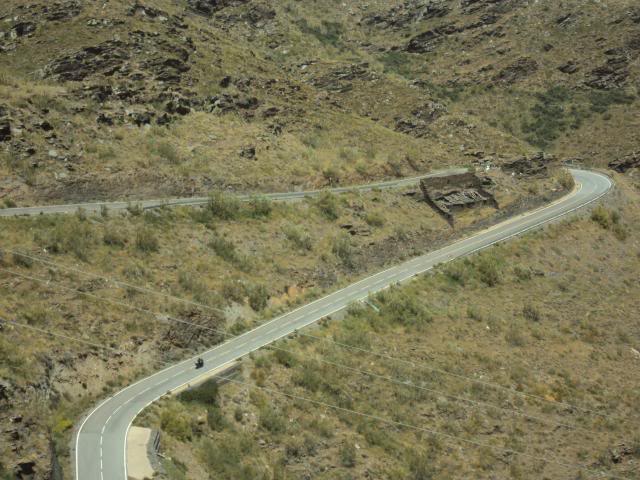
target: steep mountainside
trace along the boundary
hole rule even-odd
[[[124,197],[185,195],[218,187],[256,191],[350,183],[484,160],[494,161],[539,149],[600,166],[636,151],[640,42],[640,11],[633,0],[540,2],[520,0],[433,0],[322,2],[239,0],[185,0],[28,2],[7,0],[0,7],[0,148],[0,200],[22,203]]]

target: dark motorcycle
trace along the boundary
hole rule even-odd
[[[202,368],[204,364],[204,360],[202,358],[198,358],[195,363],[196,370],[197,369]]]

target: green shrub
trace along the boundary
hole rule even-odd
[[[313,247],[313,242],[310,235],[295,226],[290,225],[284,228],[284,234],[289,241],[298,249],[304,251],[312,251]]]
[[[257,312],[261,311],[266,307],[268,303],[269,295],[267,288],[263,285],[257,285],[249,288],[248,296],[249,304],[253,310]]]
[[[356,449],[354,441],[345,441],[340,448],[340,459],[341,463],[344,467],[351,468],[355,467],[356,461]]]
[[[33,262],[34,262],[31,258],[27,257],[16,252],[12,254],[12,259],[14,264],[17,266],[25,268],[30,268],[33,266]]]
[[[557,139],[562,131],[564,131],[567,125],[567,120],[564,105],[571,97],[571,93],[569,89],[563,86],[555,86],[542,93],[536,95],[537,101],[530,110],[530,114],[531,120],[522,122],[522,129],[526,139],[529,143],[542,149],[546,148]]]
[[[316,198],[315,204],[324,217],[330,220],[336,220],[340,215],[340,211],[338,203],[338,200],[334,194],[328,191],[324,191]]]
[[[22,311],[21,316],[25,320],[27,324],[37,326],[43,326],[47,324],[47,321],[50,315],[46,309],[40,306],[34,305],[26,308]]]
[[[239,200],[232,196],[219,192],[214,192],[210,197],[206,207],[206,210],[214,217],[223,220],[235,220],[241,217],[241,205]]]
[[[160,246],[157,238],[154,233],[150,228],[144,227],[139,227],[136,232],[136,238],[135,243],[136,247],[139,251],[147,253],[151,253],[159,251]]]
[[[296,372],[293,378],[295,384],[300,386],[312,392],[317,392],[323,383],[322,378],[318,371],[317,365],[312,362],[305,362],[302,366],[300,371]]]
[[[224,298],[231,301],[238,303],[242,303],[247,295],[246,288],[245,284],[238,280],[231,280],[223,284],[221,293]]]
[[[526,304],[523,308],[523,314],[524,318],[530,321],[537,322],[539,322],[542,318],[542,316],[539,310],[534,306],[530,304]]]
[[[283,413],[271,406],[267,406],[260,410],[259,420],[260,426],[273,434],[280,434],[286,432],[287,426]]]
[[[502,269],[501,262],[495,257],[489,254],[483,254],[475,262],[475,266],[481,282],[490,287],[498,285],[502,280]]]
[[[365,219],[366,223],[371,226],[376,227],[382,227],[384,224],[384,217],[381,213],[377,212],[370,212],[366,214]]]
[[[216,254],[222,258],[227,261],[232,262],[236,260],[237,254],[234,243],[233,242],[222,237],[215,236],[209,242],[208,246],[213,249]]]
[[[262,197],[255,197],[250,200],[249,205],[249,215],[253,218],[266,218],[270,216],[273,209],[272,204],[273,203],[266,198]]]
[[[376,298],[381,307],[380,314],[390,322],[407,326],[422,326],[432,321],[433,317],[427,308],[419,299],[417,295],[408,293],[401,289],[392,288],[379,294]]]
[[[298,363],[297,359],[294,354],[288,351],[279,349],[273,351],[273,355],[278,363],[286,367],[287,368],[291,368],[297,365]]]
[[[210,428],[215,431],[220,431],[224,430],[227,426],[227,422],[222,412],[220,407],[214,406],[208,409],[207,414],[207,422]]]
[[[610,106],[615,105],[632,104],[635,100],[635,96],[628,94],[623,89],[614,89],[612,90],[592,90],[589,94],[589,100],[591,104],[591,111],[599,113],[605,113]]]
[[[171,164],[176,164],[180,163],[181,159],[179,152],[173,144],[165,141],[159,142],[156,147],[156,152],[160,157],[166,161]]]
[[[344,233],[334,238],[332,248],[332,252],[340,261],[345,267],[350,268],[354,268],[354,257],[355,253],[353,248],[351,244],[351,238],[349,234]]]
[[[312,35],[323,44],[335,47],[341,45],[341,36],[345,33],[345,28],[342,23],[324,20],[322,20],[319,26],[310,25],[305,18],[301,18],[296,22],[298,27],[302,33]]]
[[[179,407],[170,404],[163,409],[160,416],[160,424],[162,431],[179,440],[184,441],[190,440],[192,436],[192,428],[189,420],[186,415],[183,414]]]
[[[110,228],[105,230],[103,234],[103,244],[110,246],[124,247],[127,243],[128,239],[125,233],[115,228]]]
[[[410,76],[413,72],[411,67],[412,63],[412,57],[411,55],[401,51],[387,51],[379,57],[380,62],[383,64],[385,72],[394,73],[401,76]]]
[[[510,346],[515,347],[523,347],[526,343],[526,339],[521,330],[518,326],[512,325],[509,329],[505,334],[505,339]]]

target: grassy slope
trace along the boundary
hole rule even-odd
[[[462,260],[373,299],[381,312],[358,306],[343,320],[327,322],[311,334],[393,357],[395,361],[366,354],[302,335],[244,361],[241,375],[232,383],[221,387],[219,397],[204,394],[204,401],[168,399],[148,411],[143,422],[163,428],[165,452],[174,462],[167,465],[168,478],[364,478],[369,475],[378,478],[588,478],[592,470],[636,479],[640,447],[637,429],[638,378],[630,372],[638,361],[639,326],[636,318],[638,290],[635,280],[640,258],[637,239],[638,193],[619,177],[619,190],[592,216],[563,222],[470,259]],[[280,391],[489,445],[478,449],[443,437],[383,423],[282,396]],[[574,430],[509,414],[496,408],[474,407],[451,396],[489,403],[586,430]],[[432,371],[431,367],[502,386],[543,399],[524,397]],[[564,467],[500,451],[509,449],[581,467]],[[386,382],[379,376],[423,386],[421,390]],[[620,462],[614,464],[612,451],[620,451],[629,449]],[[553,402],[565,402],[597,413],[564,407]],[[373,372],[379,377],[364,376],[351,369]]]

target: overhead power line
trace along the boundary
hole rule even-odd
[[[398,427],[420,431],[445,438],[454,443],[463,443],[478,448],[487,448],[493,451],[516,456],[559,466],[572,470],[585,470],[592,474],[616,480],[630,480],[625,477],[621,477],[603,472],[597,472],[587,465],[566,463],[543,456],[539,456],[516,450],[494,446],[487,443],[467,439],[437,430],[397,421],[371,414],[335,405],[305,397],[253,384],[220,374],[217,374],[212,377],[251,388],[262,390],[269,393],[283,396],[295,400],[305,402],[330,409],[347,413]]]
[[[464,397],[453,395],[444,391],[430,388],[389,376],[380,375],[374,372],[361,370],[347,365],[319,358],[318,362],[353,372],[363,376],[371,377],[401,386],[444,396],[457,401],[464,402],[473,408],[493,408],[520,417],[573,430],[579,430],[591,433],[597,433],[592,430],[558,421],[529,414],[515,408],[509,408],[487,402],[479,401]],[[237,337],[223,330],[182,320],[174,317],[168,316],[163,317],[160,313],[132,305],[128,303],[109,299],[86,292],[61,285],[59,281],[44,279],[1,268],[0,271],[8,273],[30,281],[34,281],[48,285],[53,282],[60,289],[85,296],[99,301],[123,307],[146,314],[157,320],[164,321],[164,320],[181,323],[191,326],[220,334],[229,340]],[[274,351],[282,351],[294,355],[298,353],[272,344],[264,347]]]

